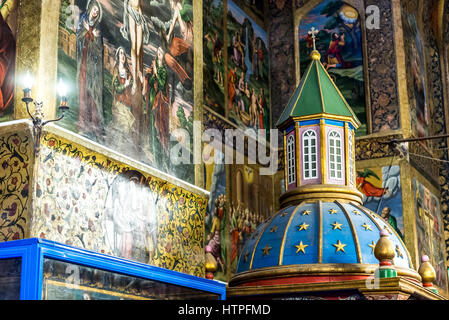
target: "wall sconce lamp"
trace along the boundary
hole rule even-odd
[[[22,100],[26,105],[27,111],[33,123],[34,144],[35,150],[35,155],[39,154],[40,148],[40,140],[42,132],[42,128],[47,124],[51,122],[55,122],[59,121],[64,118],[65,112],[69,109],[67,95],[67,87],[64,82],[60,78],[57,88],[58,95],[60,96],[60,104],[58,108],[62,113],[60,117],[56,118],[57,119],[43,121],[44,116],[42,108],[43,108],[43,102],[38,102],[33,100],[31,96],[31,89],[34,83],[33,78],[28,71],[24,79],[24,96]],[[35,112],[33,116],[29,110],[29,104],[33,102],[35,106]]]

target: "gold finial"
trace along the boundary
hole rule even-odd
[[[313,46],[313,50],[310,55],[311,59],[314,60],[320,60],[321,58],[321,56],[319,52],[317,51],[316,46],[316,35],[317,35],[319,31],[313,27],[312,27],[310,31],[308,33],[311,38],[312,38]]]
[[[436,280],[436,273],[434,268],[429,261],[430,260],[428,256],[424,255],[421,259],[422,263],[417,272],[421,275],[424,288],[425,287],[432,287],[432,283]]]
[[[395,248],[392,243],[388,236],[388,232],[386,230],[382,230],[380,233],[380,239],[378,240],[374,249],[374,253],[375,257],[379,260],[381,266],[386,265],[392,265],[391,261],[395,256]]]
[[[218,267],[216,259],[213,256],[211,252],[212,252],[212,248],[210,246],[206,246],[205,251],[206,251],[205,260],[205,264],[206,278],[212,280],[214,277],[214,273],[217,271]]]

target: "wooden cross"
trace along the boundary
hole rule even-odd
[[[312,37],[313,45],[313,50],[316,50],[316,35],[317,35],[319,31],[313,27],[312,27],[310,31],[308,32],[311,37]]]

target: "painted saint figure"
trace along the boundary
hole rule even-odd
[[[0,16],[0,113],[2,113],[13,104],[14,90],[15,66],[16,44],[13,33],[6,21],[10,12],[10,6],[16,6],[14,1],[3,0],[0,4],[1,13]]]
[[[344,60],[342,55],[341,48],[345,46],[345,34],[338,35],[337,33],[332,33],[332,39],[330,43],[328,51],[326,53],[326,58],[325,65],[327,70],[330,68],[344,68],[348,67]]]
[[[131,90],[134,80],[132,77],[131,71],[124,49],[120,46],[116,51],[114,68],[112,78],[112,94],[113,98],[112,111],[112,119],[111,123],[108,127],[108,131],[113,131],[107,136],[111,138],[110,144],[114,145],[118,148],[123,147],[125,152],[128,147],[128,143],[132,128],[135,121],[135,117],[132,113],[132,101]]]
[[[131,51],[132,75],[135,80],[132,86],[132,94],[135,94],[137,86],[137,79],[143,84],[143,45],[149,43],[149,36],[150,34],[148,25],[142,12],[142,0],[124,0],[124,12],[123,25],[120,30],[123,37],[131,42]]]
[[[103,45],[103,39],[99,29],[99,25],[102,19],[102,7],[97,0],[89,0],[85,12],[81,15],[78,27],[76,31],[77,71],[77,76],[79,95],[79,112],[78,129],[80,134],[90,135],[93,134],[97,141],[102,141],[102,130],[104,126],[103,103],[103,54],[104,50]]]

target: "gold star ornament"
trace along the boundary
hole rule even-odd
[[[343,225],[337,222],[333,223],[335,224],[330,224],[333,226],[333,230],[338,230],[336,229],[342,230],[341,228],[342,226]]]
[[[331,214],[336,214],[337,212],[338,211],[334,209],[330,209],[329,212]]]
[[[261,249],[263,250],[263,256],[267,255],[267,256],[269,255],[269,251],[273,248],[268,245],[266,245],[265,248]]]
[[[310,226],[304,222],[302,225],[299,225],[299,230],[297,231],[308,230],[306,229]]]
[[[308,215],[312,212],[310,210],[307,210],[303,211],[302,215],[304,216],[307,215]]]
[[[368,230],[372,231],[371,226],[365,223],[361,226],[365,228],[365,231],[369,231]]]
[[[362,214],[357,210],[353,210],[353,213],[356,215],[360,216]]]
[[[277,230],[279,226],[275,226],[270,229],[270,233],[275,233]]]
[[[336,244],[333,244],[333,245],[336,249],[335,253],[339,252],[340,251],[344,252],[345,253],[344,247],[348,245],[341,243],[341,242],[339,239]]]
[[[297,253],[302,252],[304,255],[305,253],[305,248],[309,246],[310,245],[303,244],[302,240],[299,245],[295,245],[295,246],[297,249],[296,253],[299,254]]]
[[[400,249],[399,244],[398,246],[397,244],[395,249],[398,256],[398,257],[403,258],[403,254],[401,250]]]
[[[248,260],[249,253],[247,250],[246,253],[244,255],[244,262],[247,262]]]

